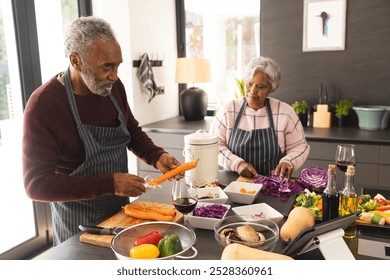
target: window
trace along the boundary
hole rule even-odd
[[[51,227],[50,210],[47,203],[34,202],[26,196],[23,185],[21,153],[22,125],[24,106],[32,92],[43,82],[65,68],[65,55],[63,45],[63,31],[69,22],[79,16],[79,4],[82,9],[82,13],[87,14],[89,0],[57,0],[53,1],[41,0],[0,0],[0,184],[3,192],[0,198],[0,218],[2,225],[0,248],[0,259],[23,259],[30,258],[35,253],[50,246],[51,234]]]
[[[212,75],[212,83],[198,85],[208,93],[209,105],[211,109],[219,106],[222,101],[228,98],[234,98],[238,90],[236,83],[236,79],[242,79],[242,70],[249,61],[253,58],[260,55],[260,0],[178,0],[177,8],[180,31],[177,33],[185,38],[178,38],[179,43],[178,47],[179,57],[202,57],[210,59]],[[185,16],[181,23],[180,21],[180,10]]]

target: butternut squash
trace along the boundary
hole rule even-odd
[[[312,226],[315,224],[315,216],[309,209],[305,207],[300,206],[292,209],[286,221],[282,226],[280,230],[280,238],[284,243],[289,243],[295,239],[302,230]]]
[[[265,251],[258,249],[252,248],[241,244],[235,243],[231,243],[225,247],[223,251],[221,256],[221,260],[294,260],[291,257],[281,254]]]

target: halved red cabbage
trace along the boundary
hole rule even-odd
[[[310,167],[303,169],[300,173],[299,178],[301,183],[305,186],[309,188],[312,188],[325,189],[327,185],[328,176],[327,171],[326,169],[319,167]]]

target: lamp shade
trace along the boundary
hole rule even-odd
[[[178,58],[176,64],[176,83],[197,83],[210,82],[211,78],[210,63],[208,59],[200,58]]]

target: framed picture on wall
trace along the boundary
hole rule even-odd
[[[303,36],[303,52],[322,51],[334,51],[345,50],[346,18],[346,10],[347,0],[304,0]]]

